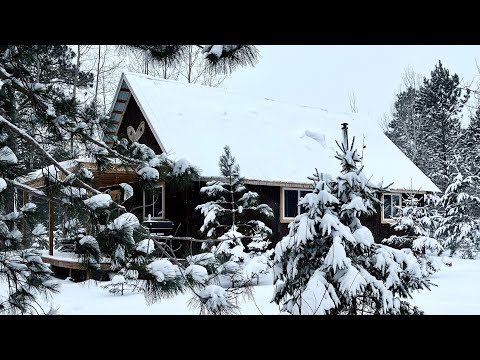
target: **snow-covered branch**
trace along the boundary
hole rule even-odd
[[[23,130],[19,128],[10,122],[0,115],[0,124],[3,124],[9,129],[24,139],[31,144],[47,159],[59,170],[67,176],[72,176],[73,173],[65,169],[63,166],[38,144],[38,142]],[[101,192],[87,184],[77,178],[76,181],[80,183],[84,187],[92,192],[96,194],[100,194]]]
[[[38,99],[33,91],[31,87],[27,87],[23,86],[23,84],[6,72],[4,68],[0,66],[0,80],[6,82],[4,81],[9,81],[12,87],[16,90],[24,94],[30,99],[34,106],[38,106],[41,110],[45,111],[48,109],[48,105]]]
[[[90,135],[80,131],[80,135],[92,143],[106,150],[115,157],[120,159],[121,160],[122,160],[128,164],[132,164],[138,165],[143,163],[143,161],[128,157],[123,155],[119,153],[115,150],[106,145],[106,144],[95,139],[91,136]]]

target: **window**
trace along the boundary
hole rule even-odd
[[[397,216],[399,210],[395,207],[401,205],[401,195],[399,194],[383,194],[382,199],[383,204],[382,209],[382,220],[385,222],[391,222],[393,218]]]
[[[306,209],[302,206],[298,205],[300,198],[313,191],[311,190],[298,189],[294,189],[282,188],[282,205],[283,209],[282,214],[282,220],[289,221],[293,220],[293,218],[299,214],[306,212]]]
[[[165,197],[164,184],[154,187],[156,188],[145,189],[143,192],[143,215],[144,221],[148,219],[150,214],[151,219],[164,219],[164,213]]]

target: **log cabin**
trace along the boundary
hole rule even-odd
[[[396,205],[401,205],[403,196],[407,193],[423,194],[440,191],[436,185],[384,134],[376,122],[367,116],[354,113],[333,113],[318,107],[296,104],[265,98],[259,98],[222,89],[162,79],[142,74],[128,72],[121,75],[110,114],[118,126],[107,136],[127,137],[127,127],[145,128],[138,141],[147,145],[157,153],[164,153],[173,160],[185,159],[201,169],[201,177],[190,189],[182,193],[176,193],[169,190],[168,184],[160,183],[161,208],[155,218],[172,221],[180,236],[197,236],[203,218],[194,207],[200,203],[199,189],[208,181],[219,177],[218,159],[222,153],[224,145],[229,145],[240,167],[240,171],[249,190],[259,192],[261,201],[273,208],[275,216],[268,224],[272,230],[274,244],[288,233],[288,225],[302,209],[297,205],[298,199],[311,189],[312,183],[308,178],[316,169],[335,175],[341,171],[340,163],[335,157],[337,147],[336,142],[342,138],[342,123],[348,123],[349,135],[355,136],[357,147],[363,158],[364,172],[373,183],[392,184],[388,191],[379,195],[383,203],[375,215],[365,220],[364,224],[371,229],[377,242],[394,233],[391,225]],[[148,194],[143,194],[137,197],[143,200]],[[148,216],[144,208],[142,217]]]
[[[110,112],[115,128],[103,138],[108,145],[114,137],[132,139],[147,145],[158,154],[165,154],[172,160],[184,159],[200,169],[200,178],[189,187],[180,191],[171,188],[168,183],[159,182],[155,192],[139,190],[135,173],[119,167],[108,171],[96,172],[94,164],[84,159],[72,160],[71,167],[80,162],[93,171],[100,190],[109,192],[115,201],[120,195],[119,183],[130,183],[134,189],[134,195],[129,205],[130,209],[141,221],[154,220],[157,227],[155,231],[178,236],[198,237],[204,217],[194,208],[203,201],[198,190],[207,182],[220,176],[218,161],[225,145],[229,145],[240,167],[240,172],[248,189],[259,193],[261,202],[269,205],[276,215],[266,223],[273,231],[272,240],[274,244],[288,233],[288,225],[302,209],[298,205],[298,199],[311,190],[312,184],[308,178],[316,170],[336,176],[341,170],[340,161],[335,158],[337,143],[342,137],[342,124],[347,123],[350,136],[355,136],[355,143],[362,156],[365,175],[375,184],[392,184],[387,191],[379,195],[383,205],[377,208],[377,213],[361,222],[371,230],[377,242],[393,234],[392,220],[396,205],[402,205],[402,197],[407,193],[424,194],[441,190],[392,143],[373,119],[359,113],[333,113],[319,107],[295,104],[266,98],[260,98],[223,89],[162,79],[142,74],[127,72],[121,75]],[[42,181],[38,176],[30,179],[29,186],[42,187]]]

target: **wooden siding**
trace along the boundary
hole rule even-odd
[[[94,183],[96,187],[100,189],[117,185],[121,183],[131,183],[137,181],[137,176],[133,170],[128,172],[119,170],[120,171],[116,171],[105,171],[101,172],[95,171],[93,172],[94,176]]]
[[[381,223],[381,210],[380,206],[376,206],[376,213],[370,216],[362,216],[360,219],[361,223],[371,231],[376,243],[380,243],[384,239],[390,237],[391,235],[398,234],[394,229],[394,227],[389,223]]]
[[[166,218],[175,222],[176,235],[181,236],[202,237],[200,231],[204,218],[200,211],[194,209],[196,206],[205,202],[209,199],[200,193],[200,188],[206,185],[206,181],[195,181],[190,188],[180,191],[176,191],[166,184]],[[263,215],[261,219],[266,225],[272,229],[272,235],[271,240],[274,245],[288,233],[288,224],[280,223],[280,205],[279,201],[280,187],[276,186],[247,185],[248,190],[258,192],[260,202],[269,205],[272,209],[274,213],[274,218],[268,218]]]
[[[183,190],[179,190],[173,189],[167,182],[165,185],[165,219],[175,222],[174,233],[178,236],[186,237],[203,238],[199,228],[202,226],[204,217],[195,207],[209,200],[199,192],[200,188],[207,183],[203,181],[194,181],[191,186]],[[272,246],[289,233],[288,223],[282,223],[280,220],[281,216],[280,197],[281,187],[275,186],[247,185],[248,190],[258,192],[260,202],[269,205],[272,209],[274,214],[273,218],[262,218],[266,225],[272,229],[272,237],[271,235]],[[381,224],[380,220],[381,214],[380,206],[377,206],[377,211],[374,215],[361,218],[362,224],[371,230],[376,243],[394,234],[398,234],[390,224]],[[138,184],[131,184],[134,188],[134,196],[126,207],[128,211],[135,208],[132,212],[142,221],[142,190],[138,188]]]
[[[145,120],[145,131],[141,138],[139,139],[139,143],[143,143],[149,147],[157,154],[161,154],[162,151],[153,133],[143,115],[141,110],[133,97],[131,97],[124,114],[122,121],[118,130],[117,135],[119,139],[123,138],[127,138],[126,132],[128,126],[132,126],[136,130],[141,122]],[[162,134],[156,134],[159,136]]]
[[[268,205],[272,208],[274,216],[271,218],[264,220],[265,224],[272,230],[272,236],[271,240],[273,244],[275,244],[288,234],[288,227],[289,223],[284,223],[280,222],[281,216],[281,212],[280,193],[281,187],[277,186],[248,185],[248,189],[251,191],[256,191],[259,195],[259,202],[264,203]]]

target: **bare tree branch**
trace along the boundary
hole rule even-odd
[[[358,109],[356,97],[355,92],[352,90],[349,94],[349,99],[350,111],[353,113],[358,113]]]

